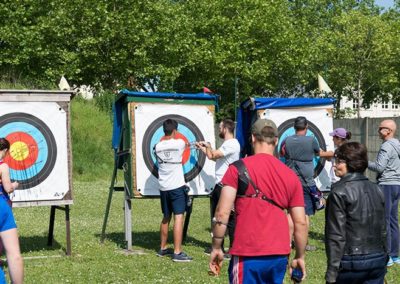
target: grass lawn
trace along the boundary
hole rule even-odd
[[[20,232],[20,238],[23,254],[25,258],[25,275],[26,283],[227,283],[227,263],[224,263],[221,277],[208,277],[208,256],[203,253],[205,247],[209,245],[210,238],[209,231],[209,204],[207,198],[198,198],[194,200],[194,206],[187,241],[184,247],[188,254],[194,257],[194,261],[190,263],[174,263],[168,258],[159,258],[155,254],[159,246],[159,223],[161,219],[160,207],[158,199],[149,199],[133,200],[133,237],[134,249],[140,249],[144,251],[145,255],[123,255],[124,242],[123,221],[123,196],[121,192],[114,193],[114,197],[107,229],[107,238],[103,246],[99,241],[109,184],[107,181],[91,182],[74,182],[74,204],[71,211],[72,251],[72,257],[64,256],[66,248],[64,214],[61,210],[56,212],[55,238],[54,247],[46,247],[50,207],[18,208],[14,209]],[[313,220],[310,236],[310,243],[317,246],[317,251],[308,253],[306,260],[308,275],[306,283],[325,283],[323,279],[326,265],[326,260],[323,241],[323,221],[324,213],[319,212]],[[389,268],[387,276],[388,283],[399,283],[400,275],[400,265]],[[288,279],[284,283],[291,283]]]

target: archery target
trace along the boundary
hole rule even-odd
[[[144,103],[135,105],[134,109],[135,123],[136,161],[136,190],[143,195],[159,195],[158,170],[156,160],[153,149],[156,144],[163,139],[164,134],[162,126],[163,122],[169,118],[178,121],[178,132],[177,136],[190,145],[183,153],[182,165],[186,181],[191,190],[190,194],[197,195],[204,195],[209,194],[214,185],[214,162],[208,160],[203,152],[195,148],[193,144],[197,141],[208,141],[215,144],[213,113],[205,106],[161,104],[148,104]]]
[[[10,148],[8,154],[3,160],[9,165],[10,171],[10,176],[12,180],[18,181],[19,186],[12,195],[13,202],[58,200],[63,199],[69,189],[67,143],[67,114],[56,102],[1,102],[0,115],[0,137],[5,137],[10,143]]]
[[[310,124],[306,135],[315,137],[321,149],[334,151],[334,147],[332,137],[328,134],[333,130],[332,110],[333,106],[317,106],[315,107],[280,109],[268,109],[260,111],[260,118],[265,118],[273,120],[277,124],[279,135],[279,140],[277,150],[279,154],[282,143],[287,137],[296,134],[293,126],[295,118],[299,116],[305,116]],[[316,184],[322,191],[326,191],[330,190],[331,180],[330,175],[331,167],[331,163],[327,163],[325,159],[321,159],[315,156],[314,161],[315,180]]]
[[[6,156],[4,160],[9,166],[10,170],[10,175],[13,179],[18,181],[21,189],[31,188],[38,185],[50,175],[55,163],[57,155],[57,149],[54,137],[47,125],[43,121],[32,115],[24,113],[11,113],[0,117],[0,136],[6,138],[10,143],[9,155]]]

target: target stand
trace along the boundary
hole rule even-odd
[[[70,101],[73,93],[68,91],[18,90],[0,90],[0,137],[6,138],[10,143],[9,154],[3,159],[10,169],[10,179],[19,183],[18,188],[10,196],[15,207],[51,206],[48,239],[48,245],[52,245],[56,208],[65,211],[66,233],[66,254],[71,256],[70,219],[70,207],[73,203],[72,192],[72,159],[70,129]]]
[[[151,198],[159,198],[158,168],[153,148],[164,136],[162,125],[166,119],[175,119],[178,123],[178,132],[177,136],[191,146],[184,151],[182,163],[186,184],[190,189],[189,194],[191,207],[186,212],[184,228],[184,240],[187,233],[193,201],[193,197],[208,196],[214,186],[214,177],[215,169],[214,163],[206,158],[205,154],[194,147],[194,141],[207,141],[215,146],[214,116],[217,106],[217,96],[203,93],[195,94],[154,93],[132,92],[124,89],[118,96],[114,105],[113,147],[115,151],[114,160],[114,166],[104,218],[100,242],[104,242],[107,223],[113,192],[117,191],[124,192],[124,208],[125,240],[127,244],[127,251],[132,251],[132,224],[131,213],[132,199]],[[118,171],[122,169],[124,177],[124,187],[115,187],[115,181]]]

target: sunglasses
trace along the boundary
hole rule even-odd
[[[391,129],[387,127],[380,127],[379,126],[378,131],[385,130],[385,129],[391,131]]]

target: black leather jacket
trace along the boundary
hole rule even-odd
[[[349,173],[340,180],[332,185],[331,192],[328,198],[325,216],[326,221],[325,230],[325,242],[328,261],[326,276],[327,282],[335,282],[339,271],[341,259],[343,255],[357,255],[377,253],[386,251],[386,231],[384,209],[384,196],[382,191],[378,185],[369,181],[365,176],[359,173]]]

